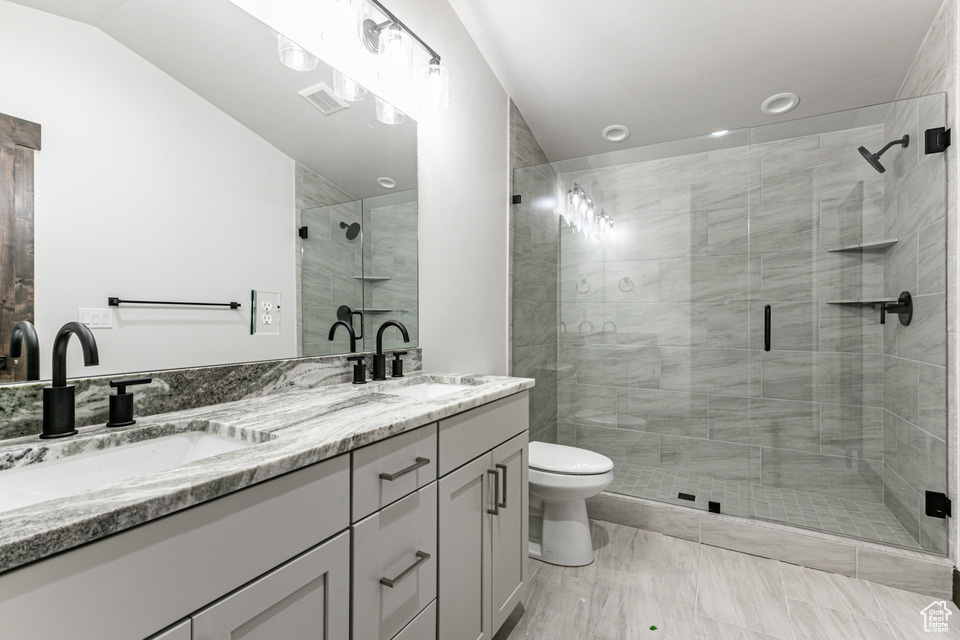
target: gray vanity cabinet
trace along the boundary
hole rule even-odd
[[[239,637],[249,640],[339,640],[349,637],[350,577],[350,533],[344,532],[334,538],[304,553],[202,610],[192,616],[193,640],[229,640]]]
[[[440,469],[448,468],[461,459],[464,452],[486,451],[442,477],[438,482],[439,558],[438,637],[444,640],[490,640],[523,598],[528,577],[527,540],[528,498],[527,490],[528,414],[528,394],[524,392],[439,422]]]
[[[435,481],[353,525],[353,640],[390,640],[436,598],[437,581],[437,485]]]

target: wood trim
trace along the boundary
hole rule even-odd
[[[29,148],[37,151],[41,149],[41,125],[25,120],[4,114],[0,113],[0,139],[12,141],[16,145]]]

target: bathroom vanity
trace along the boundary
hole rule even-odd
[[[520,603],[527,583],[527,521],[528,379],[487,376],[419,375],[375,385],[335,385],[150,417],[126,430],[87,429],[73,442],[40,445],[34,440],[5,441],[0,447],[1,461],[65,458],[85,449],[123,450],[124,443],[173,432],[201,432],[241,438],[248,446],[112,485],[0,513],[0,636],[20,638],[161,638],[165,640],[244,638],[424,639],[491,638]]]

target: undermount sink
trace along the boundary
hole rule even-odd
[[[461,391],[471,389],[470,385],[436,382],[423,382],[410,385],[388,389],[382,389],[383,393],[421,399],[434,399]]]
[[[14,509],[120,482],[135,477],[175,468],[198,460],[251,446],[255,443],[203,432],[186,432],[85,453],[0,471],[0,512]]]

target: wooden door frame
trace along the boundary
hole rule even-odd
[[[41,128],[39,124],[0,113],[0,354],[7,354],[7,341],[15,323],[22,320],[35,322],[34,233],[34,152],[41,150]],[[11,360],[5,371],[0,371],[0,383],[27,379],[25,362],[22,358],[16,366]]]

